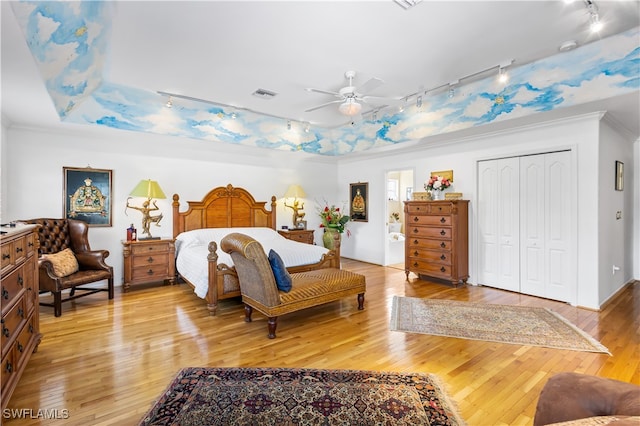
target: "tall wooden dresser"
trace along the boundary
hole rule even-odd
[[[420,277],[425,276],[449,281],[456,286],[460,282],[466,283],[469,276],[468,261],[469,246],[468,241],[468,200],[446,200],[442,201],[406,201],[404,206],[406,232],[405,239],[405,271],[407,280],[411,271]]]
[[[0,300],[2,318],[1,323],[2,328],[1,341],[1,409],[5,409],[32,353],[37,349],[42,337],[39,331],[39,300],[37,250],[38,246],[37,225],[16,225],[16,227],[3,227],[2,231],[7,232],[1,236],[1,270],[0,270],[2,293]]]

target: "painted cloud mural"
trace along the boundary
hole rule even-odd
[[[74,123],[102,125],[120,129],[171,135],[274,149],[335,156],[416,140],[431,136],[630,93],[640,89],[640,32],[638,28],[583,46],[578,49],[518,67],[510,67],[510,83],[501,86],[493,77],[464,85],[464,94],[450,98],[447,93],[427,97],[420,108],[413,106],[403,112],[389,113],[351,125],[329,129],[315,129],[306,133],[299,125],[294,131],[283,131],[282,120],[249,112],[238,113],[232,118],[233,110],[197,102],[182,102],[179,108],[165,108],[160,95],[155,92],[113,84],[103,78],[113,13],[113,3],[96,1],[66,2],[12,2],[12,7],[61,120]]]

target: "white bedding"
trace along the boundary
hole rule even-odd
[[[200,298],[205,298],[208,290],[208,245],[210,241],[215,241],[218,245],[217,253],[218,257],[217,264],[225,264],[230,267],[234,265],[230,255],[220,249],[220,242],[225,235],[232,232],[239,232],[250,236],[259,242],[267,254],[271,248],[278,253],[287,267],[317,263],[329,250],[321,246],[311,245],[290,240],[282,236],[271,228],[251,227],[249,228],[207,228],[190,231],[179,234],[176,238],[176,267],[180,275],[194,285],[194,291]]]

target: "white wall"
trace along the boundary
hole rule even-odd
[[[115,281],[120,286],[122,278],[122,248],[120,241],[126,237],[126,229],[132,222],[141,230],[141,213],[130,208],[125,216],[125,207],[128,194],[141,179],[156,179],[169,199],[157,201],[164,217],[159,228],[151,226],[152,236],[170,237],[172,233],[172,194],[179,193],[182,212],[187,209],[186,201],[199,201],[212,188],[229,184],[247,189],[259,201],[266,201],[268,210],[272,194],[278,198],[277,226],[291,225],[291,210],[283,207],[282,198],[289,184],[298,182],[306,191],[305,210],[309,229],[316,229],[316,243],[322,244],[318,218],[315,212],[314,198],[331,198],[336,191],[336,165],[308,155],[289,155],[267,150],[245,150],[237,146],[231,150],[225,145],[193,140],[119,131],[89,132],[80,127],[75,131],[66,133],[28,129],[8,128],[8,144],[3,136],[3,155],[6,151],[6,168],[1,169],[3,186],[8,182],[8,190],[2,194],[2,205],[6,212],[3,221],[45,217],[63,217],[63,167],[87,167],[112,170],[112,208],[113,214],[112,227],[92,227],[89,231],[91,248],[104,248],[111,252],[108,263],[114,267]]]
[[[325,199],[331,204],[349,206],[349,183],[369,182],[369,222],[349,222],[350,238],[343,238],[342,256],[378,264],[384,263],[387,214],[386,209],[386,172],[394,170],[414,169],[414,190],[420,191],[431,171],[452,169],[455,173],[452,191],[461,192],[470,200],[470,283],[474,282],[477,272],[476,221],[476,164],[478,160],[549,151],[555,149],[571,149],[576,167],[576,207],[578,220],[576,226],[578,305],[597,309],[627,279],[639,275],[640,200],[634,188],[640,187],[640,178],[632,163],[640,161],[639,144],[630,142],[610,124],[602,125],[600,113],[583,116],[448,142],[426,143],[391,153],[381,151],[362,156],[330,158],[305,154],[253,149],[219,143],[104,129],[97,131],[92,128],[72,125],[65,131],[26,129],[13,126],[2,129],[1,209],[3,222],[25,218],[62,216],[63,166],[113,169],[113,227],[92,227],[90,237],[92,247],[109,249],[118,285],[122,276],[122,249],[120,243],[130,222],[140,226],[140,212],[129,210],[127,217],[124,212],[127,195],[140,180],[150,178],[158,181],[169,198],[174,192],[180,195],[184,212],[187,200],[199,200],[211,188],[228,184],[248,189],[260,201],[268,201],[273,194],[278,198],[278,226],[291,224],[291,210],[283,207],[281,198],[290,183],[298,183],[306,190],[305,211],[309,229],[316,229],[315,243],[322,244],[315,202]],[[613,193],[612,159],[619,154],[625,164],[625,194]],[[171,236],[171,198],[158,203],[165,218],[160,229],[152,227],[153,236]],[[619,231],[620,221],[611,220],[608,210],[617,202],[623,202],[623,239],[610,235]],[[611,263],[620,257],[623,270],[612,280]],[[599,190],[602,175],[608,183],[603,190]],[[607,141],[615,146],[609,152]],[[628,235],[636,235],[630,242]]]
[[[617,132],[606,119],[601,122],[600,132],[598,181],[599,213],[598,231],[599,237],[599,274],[600,290],[599,305],[603,303],[633,277],[633,196],[634,192],[633,143],[625,139],[623,134]],[[624,165],[624,191],[615,191],[615,161],[622,161]],[[616,219],[616,212],[621,212],[621,219]],[[614,265],[621,270],[613,271]]]
[[[599,279],[599,246],[603,251],[611,251],[619,243],[610,239],[599,243],[597,230],[599,225],[598,196],[599,133],[601,114],[591,114],[583,116],[452,142],[438,146],[426,146],[417,152],[401,153],[364,158],[347,158],[339,160],[339,190],[343,198],[347,196],[349,182],[369,182],[369,223],[351,223],[352,237],[343,242],[342,251],[343,256],[379,264],[383,262],[382,253],[378,248],[384,246],[382,231],[385,227],[384,171],[405,168],[416,169],[414,188],[419,189],[432,171],[454,170],[453,191],[463,193],[465,199],[470,199],[470,284],[477,277],[476,216],[475,208],[477,189],[476,164],[478,160],[530,154],[561,149],[571,149],[576,169],[576,182],[562,183],[570,185],[578,191],[574,201],[578,219],[576,226],[577,268],[576,272],[579,289],[576,299],[578,305],[598,309],[601,300],[611,294],[609,283],[601,283]],[[628,276],[632,273],[630,269],[621,275]],[[628,216],[633,217],[632,209],[628,208]]]

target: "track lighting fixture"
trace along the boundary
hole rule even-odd
[[[453,87],[454,86],[450,86],[450,87],[448,91],[448,98],[450,99],[454,97],[455,95],[455,91]]]
[[[168,108],[172,108],[172,99],[170,95],[165,105]]]
[[[236,119],[237,117],[236,111],[235,113],[234,111],[231,115],[232,120],[233,119]]]
[[[417,108],[421,108],[422,106],[422,96],[418,96],[417,98],[416,105]]]
[[[603,25],[600,21],[599,17],[598,8],[596,4],[591,0],[586,0],[587,9],[590,17],[590,31],[596,33],[602,30]]]
[[[508,76],[504,67],[500,66],[499,69],[498,81],[501,83],[505,83],[508,82]]]
[[[310,124],[308,123],[306,123],[304,128],[304,132],[307,133],[311,132],[310,131]]]
[[[287,123],[287,129],[290,130],[291,130],[291,120],[288,120]]]

